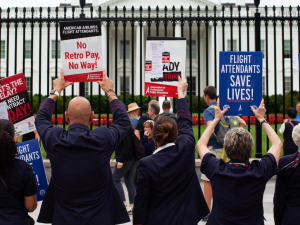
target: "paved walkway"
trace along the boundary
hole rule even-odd
[[[273,216],[273,197],[275,186],[275,180],[273,177],[268,183],[265,190],[263,203],[264,205],[264,215],[267,221],[265,221],[265,225],[274,225]],[[35,212],[29,214],[35,219],[36,219],[40,210],[41,202],[39,202],[38,207],[35,211]],[[206,223],[204,222],[199,222],[199,224],[197,225],[203,225]],[[201,181],[200,183],[203,190],[203,182]],[[132,222],[124,224],[125,225],[130,225],[133,223],[130,223]],[[40,223],[36,223],[36,225],[43,225]],[[126,193],[126,188],[124,190]],[[129,217],[132,219],[132,216]],[[123,185],[124,187],[124,182]]]

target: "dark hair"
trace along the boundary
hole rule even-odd
[[[297,112],[295,108],[291,107],[287,110],[288,117],[293,119],[296,118]]]
[[[157,120],[154,125],[152,132],[153,137],[152,137],[157,144],[157,147],[160,147],[168,143],[170,143],[175,142],[178,135],[178,129],[177,124],[174,119],[171,118],[167,116],[159,116]]]
[[[170,109],[171,107],[170,101],[168,100],[164,100],[162,106],[163,109]]]
[[[205,87],[204,91],[203,89],[204,95],[210,96],[208,97],[213,100],[216,99],[216,88],[213,86],[209,86]]]
[[[6,131],[13,139],[15,135],[15,131],[13,123],[9,120],[4,119],[0,119],[0,130],[3,130]]]
[[[226,153],[229,158],[235,160],[248,161],[251,156],[253,149],[253,143],[254,145],[253,139],[251,135],[248,131],[241,127],[236,127],[238,128],[233,128],[226,133],[224,141],[224,148]]]
[[[154,103],[150,103],[149,106],[152,111],[154,111],[154,114],[157,115],[159,114],[160,110],[160,106],[158,104]]]
[[[15,142],[13,138],[10,133],[7,132],[2,129],[0,131],[0,172],[1,176],[7,176],[9,172],[10,168],[10,167],[15,159],[16,156],[18,152],[17,151],[17,147]]]

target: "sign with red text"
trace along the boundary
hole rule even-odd
[[[65,80],[71,82],[88,82],[101,81],[103,77],[103,70],[102,47],[101,25],[99,21],[79,21],[73,22],[60,22],[61,50],[62,65],[64,72]]]
[[[186,45],[186,38],[155,37],[147,37],[146,48],[145,75],[145,96],[173,97],[178,97],[177,91],[178,79],[179,75],[183,80],[185,77]]]
[[[5,119],[5,109],[9,120],[13,122],[15,129],[15,136],[17,137],[36,130],[34,122],[34,118],[32,110],[30,104],[28,95],[27,88],[24,77],[22,73],[14,75],[0,80],[0,95],[1,117],[3,119]]]

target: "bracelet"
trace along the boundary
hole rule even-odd
[[[269,123],[267,119],[264,119],[264,120],[260,122],[261,127],[262,126],[264,122],[265,123]]]
[[[111,91],[114,92],[114,91],[115,90],[109,89],[105,91],[105,95],[107,96],[107,93]]]
[[[113,93],[108,95],[107,96],[108,99],[110,96],[117,96]]]

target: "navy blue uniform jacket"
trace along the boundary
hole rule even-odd
[[[144,158],[139,161],[138,173],[138,177],[136,185],[136,194],[133,212],[133,224],[154,225],[181,225],[186,224],[191,225],[195,225],[205,216],[209,213],[195,170],[195,141],[192,126],[191,116],[188,107],[188,99],[180,99],[177,101],[178,117],[178,131],[179,135],[176,141],[176,145],[165,148],[157,153]]]
[[[260,160],[253,160],[252,163],[235,160],[231,160],[227,163],[220,159],[217,159],[211,152],[204,155],[201,166],[201,170],[210,180],[212,186],[213,196],[213,206],[207,225],[260,225],[264,224],[263,217],[263,195],[266,184],[273,175],[277,173],[277,163],[275,157],[271,154],[267,154]]]
[[[109,162],[113,152],[121,142],[130,128],[130,122],[125,108],[120,100],[112,100],[111,105],[113,116],[113,123],[109,128],[105,127],[100,127],[92,131],[86,125],[80,124],[76,124],[70,125],[68,131],[58,126],[53,126],[52,121],[52,115],[55,103],[52,99],[48,98],[43,101],[41,105],[35,121],[36,127],[50,160],[52,169],[52,174],[51,183],[55,198],[53,217],[52,223],[61,225],[63,224],[82,225],[86,224],[93,225],[108,225],[129,222],[130,220],[115,185],[113,180]],[[45,200],[42,204],[48,204]]]
[[[300,213],[299,215],[300,209],[300,164],[295,169],[291,168],[286,170],[284,169],[278,172],[276,182],[274,198],[274,217],[276,225],[296,225],[300,224]],[[283,167],[296,159],[298,154],[298,150],[297,152],[291,155],[283,156],[285,157],[280,158],[278,166],[279,169],[283,168]]]

